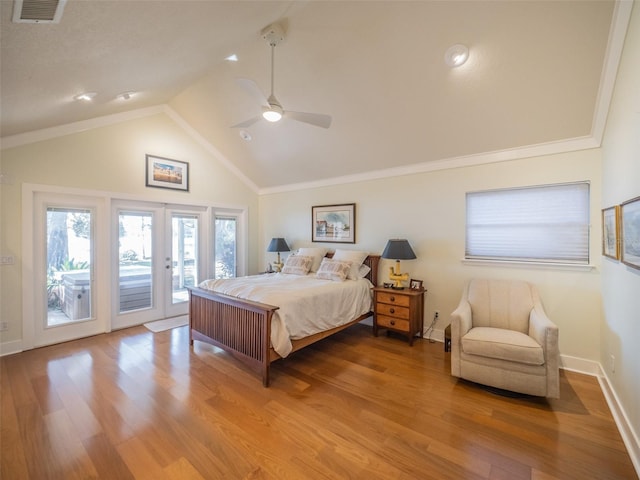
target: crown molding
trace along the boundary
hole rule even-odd
[[[634,0],[618,0],[615,3],[603,66],[596,102],[591,132],[593,138],[600,144],[603,138],[608,114],[614,90],[618,69],[631,16]]]
[[[411,175],[442,170],[467,167],[509,161],[568,152],[598,148],[601,144],[591,136],[576,138],[502,150],[436,160],[401,167],[372,171],[360,174],[329,178],[317,181],[285,185],[260,189],[258,193],[264,195],[344,184],[375,180],[392,177]]]
[[[38,130],[1,138],[0,141],[0,150],[8,149],[60,137],[107,126],[135,119],[149,116],[164,112],[164,105],[155,106],[132,110],[115,114],[108,115]]]
[[[172,108],[168,105],[164,105],[164,112],[188,134],[195,141],[211,154],[219,161],[230,171],[235,175],[256,194],[259,192],[259,187],[251,180],[232,162],[215,147],[212,143],[207,140],[180,115]]]

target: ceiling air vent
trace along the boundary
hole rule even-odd
[[[62,16],[63,10],[67,0],[14,0],[13,23],[59,23]]]

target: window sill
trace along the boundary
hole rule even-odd
[[[476,259],[469,259],[463,258],[460,262],[466,265],[476,265],[474,266],[488,265],[521,268],[564,270],[589,271],[594,270],[596,267],[592,264],[553,263],[539,262],[516,261],[508,260]]]

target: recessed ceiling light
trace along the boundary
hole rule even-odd
[[[238,60],[238,56],[236,54],[232,54],[225,58],[225,60],[232,62],[237,62]]]
[[[86,93],[79,94],[75,96],[74,95],[74,100],[81,101],[90,101],[98,94],[95,92],[84,92]]]
[[[460,44],[456,44],[447,49],[444,56],[445,62],[448,66],[454,68],[463,65],[467,60],[469,56],[469,49],[464,45]]]
[[[131,91],[129,92],[125,92],[118,95],[118,99],[125,100],[129,100],[137,93],[135,92]]]

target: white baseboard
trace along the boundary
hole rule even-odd
[[[640,442],[638,434],[634,431],[633,427],[610,381],[600,363],[593,361],[575,357],[561,355],[560,363],[562,369],[568,370],[597,377],[599,383],[604,396],[619,431],[637,474],[640,478]]]
[[[22,340],[16,340],[14,341],[4,342],[0,342],[0,356],[4,356],[22,352],[23,351]]]
[[[561,354],[560,359],[560,368],[567,370],[594,376],[600,376],[602,372],[600,364],[594,361],[581,358]]]
[[[634,429],[624,409],[621,404],[617,395],[608,377],[599,364],[601,374],[597,377],[606,400],[628,452],[637,474],[640,478],[640,441],[638,433],[634,431]]]

